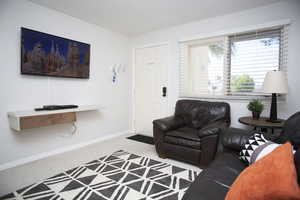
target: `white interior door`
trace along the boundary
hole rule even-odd
[[[139,48],[135,50],[135,119],[134,123],[135,129],[137,133],[146,135],[153,136],[152,125],[152,121],[162,117],[166,117],[167,111],[167,101],[168,97],[167,78],[168,56],[168,45],[160,45],[158,46],[149,47],[143,48]],[[164,95],[164,86],[166,91]]]

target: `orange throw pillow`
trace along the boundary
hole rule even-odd
[[[294,157],[292,151],[292,146],[289,142],[277,148],[268,155],[259,160],[247,168],[240,174],[231,187],[229,191],[226,196],[226,200],[300,200],[300,189],[297,180],[297,176],[294,161]]]

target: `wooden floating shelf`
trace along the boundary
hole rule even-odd
[[[58,124],[67,123],[71,123],[76,121],[76,113],[81,112],[98,110],[100,106],[94,105],[84,105],[82,106],[77,107],[79,108],[65,109],[60,110],[44,111],[33,111],[35,110],[24,111],[8,112],[8,115],[10,127],[14,130],[19,131],[26,129],[36,128]]]

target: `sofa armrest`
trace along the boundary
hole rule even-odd
[[[165,118],[159,119],[153,121],[153,125],[161,130],[165,132],[179,128],[183,126],[184,124],[184,123],[183,119],[174,116],[170,116]]]
[[[215,135],[219,134],[222,130],[228,127],[228,124],[224,122],[215,122],[205,126],[198,131],[198,136],[201,138],[206,137],[211,135]]]
[[[248,140],[251,135],[253,135],[253,131],[245,130],[237,128],[229,128],[225,130],[224,131],[223,137],[222,139],[222,143],[225,148],[228,148],[237,151],[241,151],[241,150],[243,146]]]

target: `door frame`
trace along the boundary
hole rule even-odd
[[[159,42],[161,43],[157,43],[149,44],[141,46],[133,47],[132,52],[132,78],[133,76],[132,81],[132,125],[131,123],[133,133],[136,133],[136,128],[135,124],[136,120],[136,107],[135,109],[136,103],[136,89],[135,91],[136,85],[136,50],[146,48],[161,46],[167,46],[167,67],[166,87],[168,88],[166,104],[167,108],[166,115],[168,114],[169,110],[169,76],[170,58],[170,43],[168,42]]]

